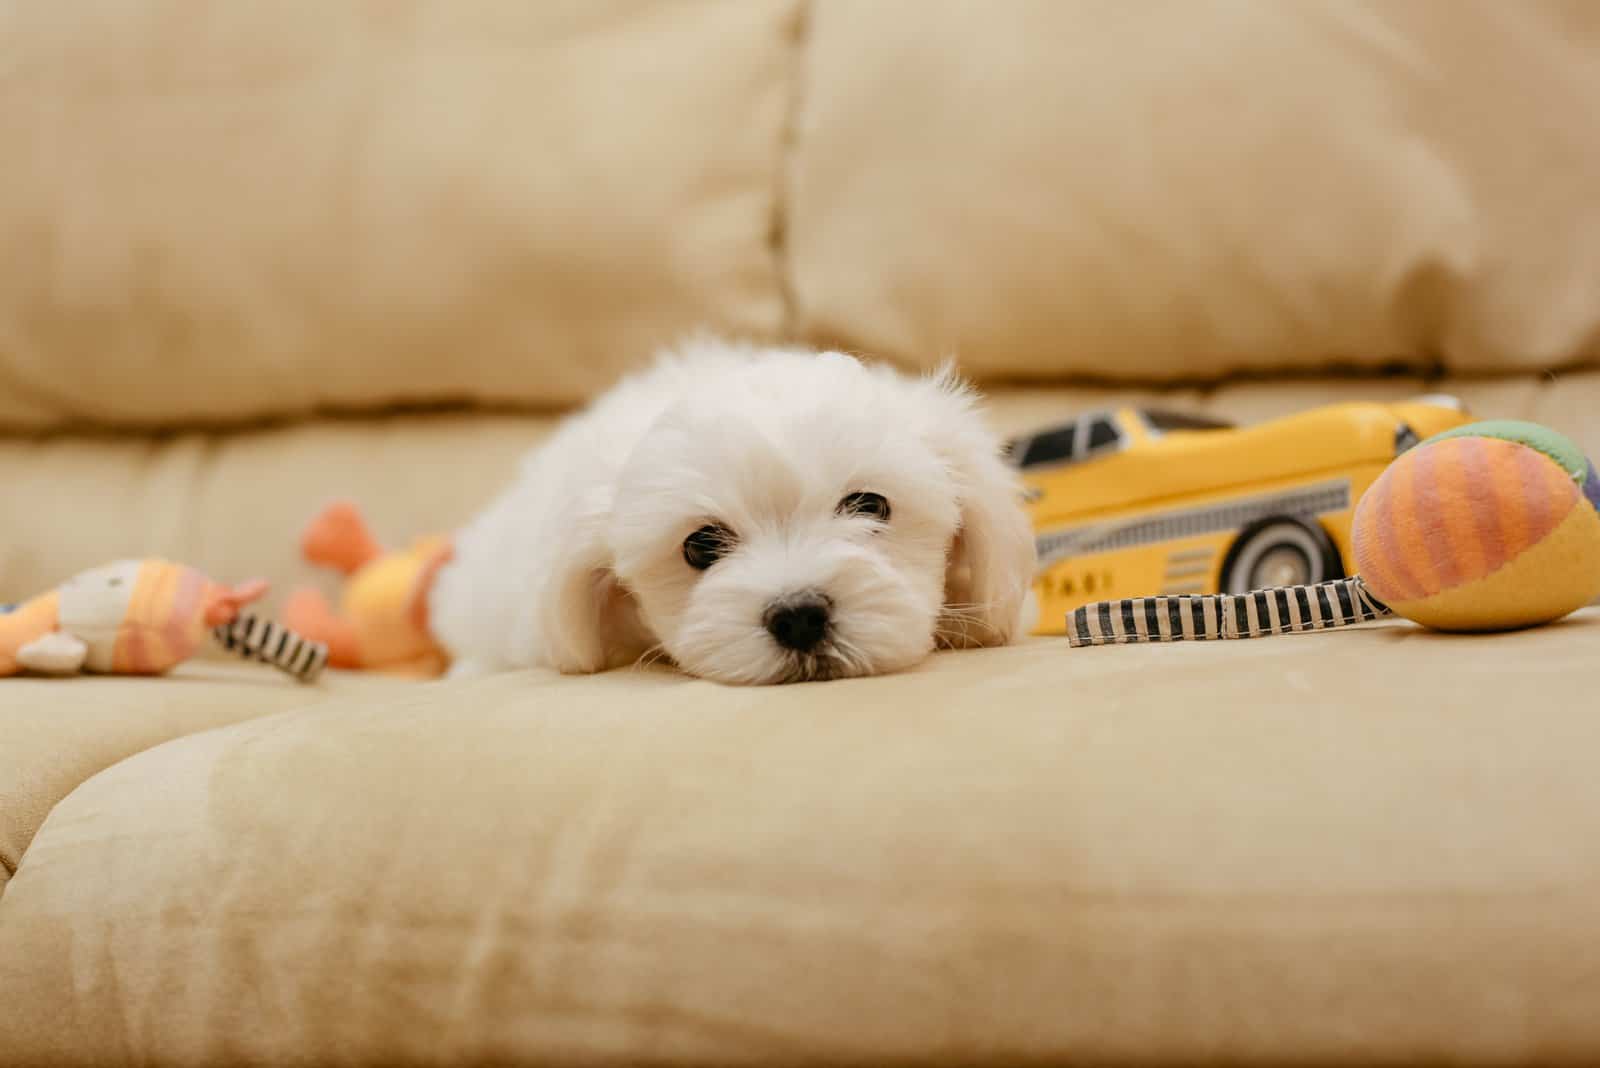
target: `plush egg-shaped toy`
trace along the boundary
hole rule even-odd
[[[1575,443],[1545,426],[1517,421],[1487,421],[1467,425],[1432,437],[1396,459],[1365,493],[1356,508],[1352,538],[1355,567],[1367,588],[1397,614],[1432,628],[1449,631],[1493,631],[1529,626],[1556,620],[1600,597],[1600,474]]]

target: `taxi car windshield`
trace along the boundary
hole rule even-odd
[[[1160,432],[1176,431],[1233,429],[1236,425],[1229,421],[1195,414],[1155,410],[1146,410],[1142,414],[1147,425],[1153,430]]]

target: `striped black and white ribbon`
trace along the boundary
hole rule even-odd
[[[1238,639],[1347,626],[1387,617],[1392,610],[1375,598],[1358,576],[1309,586],[1284,587],[1238,594],[1151,596],[1080,606],[1067,617],[1067,635],[1072,647],[1112,644]]]
[[[328,649],[325,644],[307,639],[273,621],[242,613],[233,622],[215,627],[212,634],[224,648],[243,657],[271,664],[302,682],[308,683],[315,680],[327,664]]]

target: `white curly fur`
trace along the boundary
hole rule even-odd
[[[937,645],[1001,645],[1020,632],[1035,557],[1015,475],[978,411],[974,394],[948,372],[919,380],[839,354],[695,341],[667,354],[649,369],[621,382],[530,454],[510,488],[460,533],[453,561],[441,571],[432,599],[433,628],[452,656],[455,676],[540,665],[575,674],[619,666],[659,650],[689,673],[729,683],[760,684],[891,672],[917,663]],[[773,603],[803,591],[822,595],[831,605],[825,641],[806,653],[782,647],[763,624]],[[685,562],[684,538],[711,523],[734,535],[726,554],[702,571]],[[880,493],[891,505],[887,523],[837,511],[846,494]]]

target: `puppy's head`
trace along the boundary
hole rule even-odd
[[[909,667],[937,645],[1002,644],[1016,633],[1034,562],[1033,543],[1012,472],[974,409],[973,397],[950,376],[915,381],[841,355],[773,354],[707,380],[673,406],[647,433],[618,480],[608,535],[614,572],[646,625],[673,659],[691,673],[731,683],[769,683],[873,674]]]

